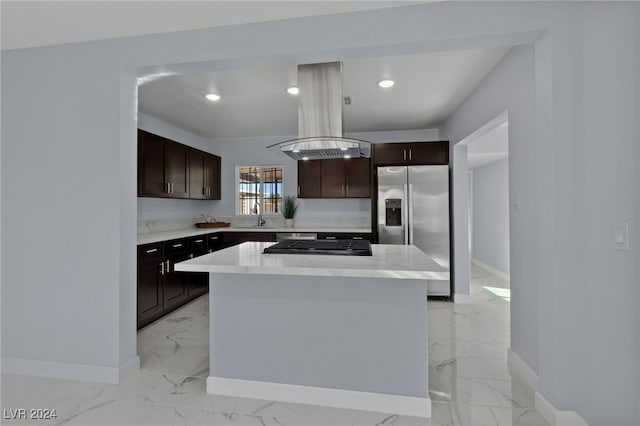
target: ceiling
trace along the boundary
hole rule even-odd
[[[343,105],[343,132],[356,132],[436,128],[449,117],[510,49],[506,48],[461,50],[388,57],[381,57],[343,61],[343,95],[352,97],[352,105]],[[224,138],[297,135],[297,98],[285,92],[287,87],[296,84],[297,66],[271,67],[170,76],[149,81],[139,86],[139,111],[205,138]],[[380,89],[376,83],[382,78],[392,78],[397,82],[391,89]],[[215,92],[223,98],[216,102],[209,101],[203,96],[209,92]]]
[[[400,6],[427,2],[423,1],[274,1],[267,0],[253,1],[112,1],[24,1],[13,1],[1,0],[0,4],[1,24],[1,42],[2,50],[52,45],[138,35],[197,29],[219,26],[323,15]]]

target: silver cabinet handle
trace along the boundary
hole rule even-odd
[[[147,250],[146,251],[147,254],[153,253],[159,251],[157,250],[159,249],[156,248]]]
[[[365,238],[361,237],[359,237],[355,236],[351,238],[354,240],[362,240]]]
[[[182,247],[182,243],[178,243],[180,244],[174,244],[173,243],[172,248],[177,248]]]
[[[412,158],[412,151],[413,150],[409,149],[409,160],[413,159]]]
[[[334,236],[328,236],[326,237],[325,238],[325,239],[330,240],[334,240],[337,238]]]
[[[166,192],[169,193],[170,193],[170,184],[168,181],[166,184]]]
[[[167,274],[170,273],[170,260],[166,260],[166,272]]]
[[[171,192],[173,195],[174,191],[174,185],[172,181],[171,183]]]
[[[189,254],[189,259],[193,259],[194,257],[194,255],[193,254]]]
[[[344,195],[345,193],[344,183],[343,185],[342,183],[341,188],[341,195]]]
[[[197,243],[201,243],[205,240],[201,239],[198,239],[200,240],[196,240],[193,242]]]
[[[164,275],[165,273],[164,262],[161,262],[160,267],[161,265],[161,275]]]
[[[220,238],[217,236],[213,236],[215,237],[210,237],[210,240],[217,240]]]
[[[408,201],[409,211],[408,213],[409,217],[408,221],[409,227],[409,244],[414,244],[414,216],[413,205],[414,201],[413,196],[413,184],[408,184],[409,192]]]
[[[349,192],[349,186],[347,183],[346,187],[346,191],[345,195],[348,196]]]
[[[404,243],[405,245],[409,244],[409,232],[408,211],[407,213],[408,207],[408,184],[403,184],[403,195],[402,210],[404,225]]]
[[[403,149],[403,160],[407,161],[406,160],[406,149]]]

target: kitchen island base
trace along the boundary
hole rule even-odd
[[[428,353],[426,279],[368,278],[357,277],[226,273],[210,273],[210,375],[207,381],[207,392],[213,394],[328,406],[424,417],[430,417],[431,407],[428,391]]]

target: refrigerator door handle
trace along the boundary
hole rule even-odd
[[[408,226],[409,230],[408,243],[410,245],[414,244],[414,214],[413,210],[414,206],[413,193],[413,185],[409,183],[408,188],[409,190],[407,202],[408,202]]]
[[[409,244],[409,231],[408,210],[409,206],[408,193],[408,185],[404,183],[403,188],[403,200],[404,204],[403,209],[404,234],[404,243],[405,245]]]

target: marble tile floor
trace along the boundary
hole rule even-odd
[[[533,392],[517,377],[510,374],[506,359],[509,342],[509,284],[498,277],[472,266],[471,304],[429,301],[429,374],[432,416],[429,420],[405,416],[258,400],[223,397],[206,394],[205,383],[208,372],[208,296],[204,296],[138,332],[138,350],[141,360],[141,370],[119,386],[6,374],[2,374],[2,408],[47,408],[56,410],[57,418],[49,420],[20,420],[2,419],[2,424],[75,425],[234,425],[242,426],[303,425],[401,426],[424,425],[479,426],[510,425],[545,426],[549,424],[533,409]]]

